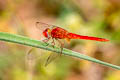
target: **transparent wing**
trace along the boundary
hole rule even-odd
[[[27,53],[26,58],[26,66],[29,67],[33,66],[36,62],[39,62],[39,66],[40,65],[44,67],[45,65],[45,67],[57,58],[59,57],[59,55],[55,53],[52,53],[50,52],[51,53],[47,52],[50,54],[46,54],[46,51],[44,55],[42,51],[41,53],[43,54],[40,54],[40,52],[37,54],[36,55],[38,48],[37,50],[34,48],[30,49]],[[46,58],[47,56],[47,60]]]
[[[51,53],[48,57],[45,63],[45,67],[46,66],[56,59],[57,57],[58,59],[59,55],[55,53]]]
[[[34,50],[34,48],[33,48],[29,50],[26,55],[26,59],[24,60],[26,60],[26,64],[25,64],[28,69],[29,70],[34,68],[34,63],[36,62],[35,58],[36,59],[33,53],[35,53]]]
[[[27,60],[30,60],[34,59],[34,56],[32,52],[34,51],[34,48],[33,48],[29,50],[26,56]]]
[[[41,22],[36,22],[36,27],[41,30],[45,30],[46,28],[50,28],[51,29],[57,26],[49,24],[48,24]]]
[[[44,40],[45,38],[43,34],[43,31],[47,29],[48,28],[51,30],[55,27],[57,26],[53,25],[52,25],[41,22],[37,22],[36,21],[35,26],[39,31],[40,39]]]

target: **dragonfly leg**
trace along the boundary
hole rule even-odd
[[[47,59],[45,65],[46,66],[51,62],[58,57],[62,55],[62,52],[64,45],[65,44],[60,41],[61,40],[55,39],[56,40],[58,41],[60,45],[61,51],[59,56],[57,55],[58,56],[54,56],[54,54],[50,54],[50,55]],[[52,42],[53,46],[53,48],[55,44],[54,39],[54,37]]]
[[[64,43],[62,43],[58,38],[57,40],[60,44],[61,52],[60,53],[60,57],[62,55],[63,47],[64,47]]]
[[[46,43],[46,46],[50,45],[47,43],[50,39],[51,38],[47,38],[42,41]]]
[[[54,38],[51,39],[53,40],[52,43],[53,49],[55,45],[55,43]]]

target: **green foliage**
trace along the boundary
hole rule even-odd
[[[47,44],[40,41],[31,39],[27,37],[17,35],[13,34],[6,33],[2,32],[0,32],[0,40],[9,42],[21,44],[34,47],[43,49],[51,51],[58,53],[60,53],[60,49],[56,47],[53,48],[51,45],[47,46],[45,45]],[[120,67],[112,64],[101,61],[91,57],[85,55],[80,53],[69,50],[64,48],[63,50],[63,54],[66,55],[72,56],[75,57],[86,60],[94,62],[100,64],[110,67],[114,68],[115,69],[119,69],[120,71]]]

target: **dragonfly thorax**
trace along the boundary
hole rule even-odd
[[[50,38],[51,34],[51,30],[48,28],[43,31],[43,34],[46,38]]]

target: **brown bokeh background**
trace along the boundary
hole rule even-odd
[[[33,38],[33,39],[42,40],[43,38],[42,34],[39,33],[43,31],[41,30],[36,28],[35,26],[35,22],[38,21],[44,22],[49,24],[53,24],[61,27],[71,32],[83,35],[93,36],[105,38],[111,40],[108,42],[100,42],[85,40],[72,40],[69,44],[65,41],[65,48],[67,48],[95,58],[100,60],[114,64],[120,66],[120,11],[120,0],[0,0],[0,32],[6,32],[14,34],[16,34]],[[120,80],[120,71],[91,62],[67,56],[62,56],[58,58],[53,61],[46,67],[43,65],[50,53],[55,54],[52,52],[48,51],[39,49],[35,49],[29,59],[26,58],[28,51],[32,48],[27,46],[0,41],[0,80]]]

